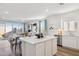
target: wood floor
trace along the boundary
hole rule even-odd
[[[58,52],[57,50],[56,56],[79,56],[79,50],[72,49],[64,47],[62,47],[58,46]]]
[[[0,56],[13,56],[12,51],[11,53],[10,45],[8,41],[9,40],[0,40]]]

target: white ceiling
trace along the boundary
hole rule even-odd
[[[17,18],[17,21],[25,21],[33,19],[39,19],[47,17],[47,16],[56,14],[68,12],[74,10],[79,9],[79,4],[77,3],[65,3],[65,4],[60,6],[58,3],[0,3],[0,18],[11,20],[12,20],[12,19],[16,21]]]

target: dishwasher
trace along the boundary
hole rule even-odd
[[[57,35],[57,44],[58,46],[62,46],[62,35]]]
[[[62,35],[55,35],[53,36],[57,37],[57,44],[58,46],[62,46]]]

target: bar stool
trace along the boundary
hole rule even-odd
[[[20,37],[16,37],[15,42],[15,55],[17,55],[17,50],[16,52],[17,48],[17,46],[19,49],[19,56],[22,56],[22,52],[21,45],[22,43],[20,39],[18,38]],[[18,44],[20,46],[18,47]]]
[[[12,52],[13,50],[13,48],[15,44],[14,42],[14,38],[10,37],[9,36],[8,40],[10,44],[11,50]]]

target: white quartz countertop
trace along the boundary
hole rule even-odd
[[[43,42],[48,40],[55,39],[57,38],[53,36],[46,36],[43,38],[37,38],[34,36],[30,37],[21,37],[20,39],[23,41],[31,44],[35,44]]]

